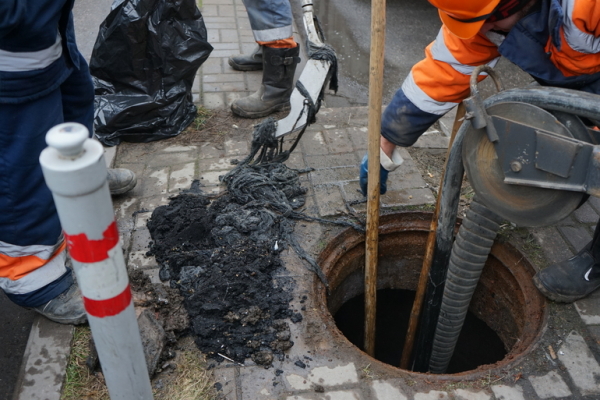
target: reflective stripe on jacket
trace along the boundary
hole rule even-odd
[[[18,246],[9,244],[4,242],[0,242],[0,289],[10,294],[23,294],[32,292],[52,282],[61,276],[67,271],[65,266],[66,248],[66,242],[63,240],[55,246],[34,245],[30,246]]]
[[[0,70],[0,104],[18,104],[45,96],[57,88],[68,76],[73,68],[80,69],[80,58],[75,39],[72,11],[74,0],[38,0],[34,1],[18,0],[0,0],[0,50],[4,51],[4,56],[13,53],[34,53],[47,51],[57,44],[57,34],[61,36],[62,57],[56,58],[57,51],[50,51],[47,57],[56,60],[49,64],[41,61],[38,69],[22,68]]]
[[[592,74],[600,72],[600,4],[595,0],[563,0],[561,6],[563,16],[557,21],[556,28],[560,35],[560,42],[556,43],[552,40],[548,41],[546,48],[554,65],[567,77],[584,74]]]
[[[496,45],[492,43],[485,36],[477,35],[473,38],[468,40],[460,39],[452,34],[446,27],[442,26],[436,40],[425,49],[426,58],[413,67],[408,77],[403,84],[402,88],[406,95],[419,109],[434,114],[440,115],[444,114],[469,95],[469,82],[471,74],[477,66],[484,64],[495,66],[500,56]],[[483,75],[478,80],[485,79]]]

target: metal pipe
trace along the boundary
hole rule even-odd
[[[312,0],[302,0],[303,20],[305,27],[307,35],[308,40],[315,46],[321,47],[325,45],[324,44],[320,37],[319,32],[316,26],[315,27],[314,9]]]

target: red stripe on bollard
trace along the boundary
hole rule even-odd
[[[89,138],[89,133],[83,124],[67,123],[52,128],[45,137],[49,147],[41,152],[40,161],[47,185],[51,191],[73,262],[73,266],[81,291],[90,327],[110,397],[114,400],[153,400],[153,395],[130,287],[125,260],[121,249],[118,231],[106,177],[107,173],[103,147],[100,143]]]
[[[128,307],[131,302],[132,298],[130,287],[129,283],[125,290],[120,294],[110,299],[102,300],[94,300],[84,297],[83,298],[85,309],[91,315],[98,318],[110,317],[119,314]]]
[[[102,261],[109,258],[108,251],[114,248],[117,244],[119,240],[119,235],[116,223],[114,220],[103,233],[103,238],[99,240],[89,240],[86,234],[84,233],[73,235],[68,235],[65,231],[65,236],[67,241],[70,255],[74,260],[84,263],[92,263]]]

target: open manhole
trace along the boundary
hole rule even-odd
[[[438,377],[445,379],[455,375],[465,378],[471,375],[475,380],[481,374],[495,368],[506,367],[516,362],[530,351],[541,334],[545,319],[545,300],[533,285],[531,279],[535,271],[525,257],[510,244],[495,242],[470,305],[469,313],[447,373]],[[380,221],[377,312],[375,358],[386,367],[399,365],[411,308],[420,273],[431,217],[430,213],[410,212],[382,216]],[[322,252],[319,261],[330,282],[330,295],[320,284],[315,286],[317,302],[335,340],[349,341],[360,350],[363,342],[364,318],[364,236],[349,228],[334,238]]]

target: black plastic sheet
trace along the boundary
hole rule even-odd
[[[90,63],[90,70],[95,84],[95,135],[104,145],[113,146],[123,141],[134,142],[148,142],[175,136],[185,129],[194,119],[197,111],[192,99],[191,89],[197,70],[208,57],[213,49],[207,40],[207,33],[203,18],[194,0],[116,0],[113,9],[102,24],[93,51]]]

